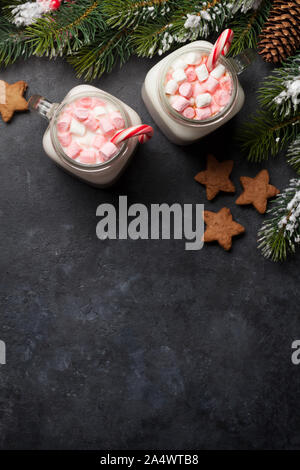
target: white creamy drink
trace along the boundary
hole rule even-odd
[[[142,96],[146,106],[155,121],[165,135],[173,142],[180,145],[184,145],[192,143],[203,137],[216,129],[233,117],[241,108],[244,102],[244,92],[237,79],[237,74],[245,68],[245,64],[236,63],[221,56],[214,69],[209,72],[207,66],[207,59],[213,45],[206,41],[197,41],[183,47],[164,58],[149,71],[143,85]]]

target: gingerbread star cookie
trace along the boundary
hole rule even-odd
[[[231,172],[233,167],[233,160],[228,160],[220,162],[212,155],[208,155],[207,162],[207,169],[199,173],[195,176],[195,180],[200,183],[206,186],[206,195],[208,200],[212,200],[220,191],[229,192],[235,192],[235,187],[229,178]]]
[[[266,212],[267,204],[267,199],[276,196],[280,191],[274,186],[269,184],[269,172],[265,169],[259,172],[256,177],[253,178],[244,176],[240,178],[241,183],[245,191],[240,195],[236,201],[236,204],[241,205],[245,205],[252,204],[256,208],[258,212],[262,214]]]
[[[204,235],[204,242],[209,242],[216,241],[227,251],[231,249],[232,243],[232,237],[240,234],[245,232],[245,228],[241,225],[233,220],[232,215],[229,208],[225,207],[216,213],[211,211],[204,210],[204,221],[206,225],[206,229]]]
[[[15,111],[24,111],[28,109],[28,104],[23,95],[27,87],[27,83],[23,81],[19,81],[13,84],[9,84],[2,80],[0,80],[0,112],[2,116],[3,121],[7,122],[10,121]]]

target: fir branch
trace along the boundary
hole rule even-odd
[[[251,10],[244,14],[236,15],[234,20],[231,24],[231,28],[233,29],[234,33],[234,38],[230,50],[230,55],[234,56],[240,53],[247,48],[256,48],[257,44],[258,37],[265,22],[268,16],[269,12],[272,2],[272,0],[263,0],[257,9]]]
[[[4,11],[5,9],[17,6],[25,2],[22,0],[1,0],[0,9],[0,10]]]
[[[300,243],[300,178],[291,180],[288,188],[276,197],[267,213],[271,217],[265,221],[258,233],[258,247],[261,249],[264,256],[275,261],[284,261],[289,253],[294,253],[298,244]]]
[[[259,90],[259,103],[266,108],[277,117],[286,117],[293,116],[299,113],[300,109],[300,51],[295,56],[291,57],[283,64],[281,68],[274,71],[273,75],[268,76]]]
[[[188,5],[184,12],[179,12],[174,18],[174,31],[179,39],[179,42],[185,42],[190,40],[194,40],[200,37],[205,38],[214,33],[220,33],[225,23],[231,20],[233,4],[231,0],[211,0],[209,1],[196,2],[195,6]]]
[[[27,41],[26,35],[23,30],[18,29],[15,25],[12,25],[5,16],[0,16],[0,65],[8,66],[8,65],[13,63],[21,56],[26,60],[33,52],[31,45]]]
[[[176,8],[180,7],[182,0],[104,0],[103,5],[103,11],[108,19],[108,24],[114,27],[135,27],[141,22],[145,23],[149,21],[152,21],[163,16],[167,15]]]
[[[298,134],[295,140],[289,145],[286,156],[287,156],[287,161],[300,176],[300,134]]]
[[[281,150],[287,146],[293,139],[295,139],[300,130],[300,114],[291,118],[286,119],[279,121],[265,111],[261,111],[252,117],[251,121],[245,123],[238,138],[241,143],[241,147],[247,154],[250,161],[259,162],[268,158],[269,155],[274,156]]]
[[[277,70],[267,77],[259,91],[259,101],[263,109],[256,114],[242,129],[239,139],[242,143],[242,147],[248,154],[248,159],[254,161],[260,161],[268,158],[269,154],[273,156],[292,142],[296,137],[299,132],[300,122],[300,53],[291,58],[285,63],[281,69]],[[296,165],[294,158],[295,154],[293,152],[291,164]]]
[[[71,54],[78,50],[85,45],[93,42],[98,28],[102,29],[106,27],[100,5],[100,0],[81,0],[80,2],[63,4],[58,10],[36,21],[33,25],[26,28],[26,33],[36,56],[41,56],[45,55],[51,58],[58,55]]]
[[[23,4],[25,2],[22,0],[1,0],[0,10],[1,12],[1,16],[3,16],[9,20],[11,20],[13,19],[12,10],[13,9]]]
[[[145,25],[139,27],[136,32],[133,39],[133,43],[136,49],[137,56],[149,57],[153,57],[157,53],[161,55],[163,51],[169,50],[172,46],[175,40],[173,36],[170,31],[173,25],[170,21],[166,23],[162,20],[143,26]]]
[[[68,58],[68,62],[74,66],[78,77],[83,77],[88,81],[100,77],[105,72],[110,72],[119,58],[120,65],[127,61],[133,51],[132,50],[129,39],[130,35],[130,31],[126,29],[118,30],[111,29],[102,32],[98,32],[94,42],[88,46],[82,47],[79,51]]]
[[[227,22],[232,15],[232,2],[228,0],[212,0],[210,1],[182,0],[181,6],[173,15],[160,18],[145,25],[143,24],[138,27],[133,36],[133,42],[137,49],[137,55],[151,57],[156,53],[160,55],[168,51],[176,44],[181,44],[186,42],[195,40],[200,37],[204,38],[213,32],[221,30],[225,22]]]
[[[239,9],[244,13],[245,13],[251,9],[258,9],[262,1],[263,0],[235,0],[234,3],[233,12],[236,13]]]

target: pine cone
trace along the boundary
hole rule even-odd
[[[269,16],[261,32],[258,47],[258,51],[262,56],[266,62],[271,62],[275,64],[281,63],[296,52],[296,50],[300,45],[300,0],[286,1],[288,0],[274,0],[273,6],[270,11]]]

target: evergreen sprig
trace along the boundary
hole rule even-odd
[[[62,4],[59,10],[50,13],[38,20],[32,25],[27,27],[25,31],[35,55],[41,56],[45,55],[51,58],[65,54],[71,54],[77,51],[82,47],[93,42],[98,29],[104,29],[106,25],[102,15],[100,4],[100,0],[81,0],[80,2],[68,3]]]
[[[297,52],[296,55],[288,59],[282,68],[275,70],[272,75],[265,80],[259,90],[259,101],[261,105],[270,111],[273,115],[277,117],[292,116],[297,114],[300,110],[300,92],[298,97],[292,95],[289,91],[290,85],[299,79],[299,90],[300,88],[300,52]]]
[[[27,42],[28,37],[24,31],[19,29],[15,26],[10,23],[8,19],[4,16],[0,16],[0,64],[7,66],[13,63],[21,56],[26,59],[33,54],[33,50],[31,44]]]
[[[69,56],[67,61],[74,66],[78,77],[84,77],[87,82],[101,76],[105,72],[110,72],[117,62],[118,57],[120,65],[125,63],[133,52],[129,39],[130,31],[124,28],[120,30],[109,29],[98,32],[93,43],[80,48],[78,52]]]
[[[275,261],[284,261],[287,257],[289,253],[294,253],[298,244],[300,243],[300,178],[290,180],[289,187],[276,197],[267,213],[270,217],[264,222],[258,234],[258,247],[261,249],[264,256]]]
[[[0,65],[8,65],[20,57],[26,58],[32,55],[53,57],[65,55],[76,70],[78,75],[90,80],[100,76],[103,72],[110,71],[115,63],[123,63],[133,54],[150,57],[157,53],[161,54],[188,41],[204,38],[211,34],[222,30],[232,17],[234,7],[235,14],[241,7],[249,8],[254,0],[84,0],[62,3],[59,9],[46,14],[27,27],[17,27],[13,23],[11,14],[12,8],[24,3],[22,0],[1,0],[0,5]]]
[[[230,25],[234,32],[234,36],[229,55],[234,56],[240,53],[245,49],[250,48],[256,49],[258,37],[265,22],[268,16],[272,1],[273,0],[263,0],[257,9],[248,9],[246,13],[241,13],[235,16],[234,20],[232,21]]]
[[[23,4],[24,2],[21,0],[2,0],[1,3],[1,16],[5,17],[9,20],[12,20],[13,18],[12,10],[16,7],[17,7]]]
[[[256,162],[260,162],[267,159],[270,156],[274,157],[278,152],[282,150],[294,139],[300,131],[300,115],[279,120],[275,118],[269,113],[265,111],[260,111],[246,122],[241,130],[239,138],[243,151],[247,154],[250,161]]]
[[[174,31],[181,43],[207,37],[211,34],[221,32],[224,25],[226,23],[232,18],[232,6],[233,4],[231,0],[213,0],[209,1],[195,2],[190,2],[180,11],[174,15]]]
[[[139,25],[133,35],[133,42],[137,49],[138,55],[142,56],[151,57],[157,53],[160,55],[168,51],[176,45],[181,44],[201,38],[205,38],[214,32],[221,31],[223,26],[232,18],[232,4],[231,0],[214,0],[208,1],[200,0],[182,0],[178,9],[172,15],[165,15],[147,23],[146,25],[143,24]]]
[[[110,26],[120,28],[124,27],[128,28],[130,27],[135,29],[138,24],[142,22],[145,23],[169,14],[177,8],[179,8],[183,0],[103,0],[103,11],[108,19],[107,21]]]
[[[287,161],[293,168],[297,173],[299,176],[300,174],[300,134],[298,134],[294,141],[288,146],[286,157],[287,155]]]
[[[295,96],[294,87],[297,91],[297,86],[300,68],[299,52],[297,55],[291,58],[283,65],[281,69],[274,72],[266,78],[258,93],[258,98],[262,107],[242,128],[239,138],[243,149],[247,154],[250,161],[261,161],[271,156],[275,156],[278,152],[286,147],[296,138],[300,131],[300,97]]]
[[[136,31],[132,40],[138,56],[147,57],[152,57],[156,54],[160,55],[173,47],[176,40],[172,34],[172,30],[173,24],[170,20],[168,22],[163,18],[147,25],[141,25]]]
[[[233,12],[235,13],[239,8],[243,13],[245,13],[251,9],[257,9],[260,5],[263,0],[234,0]]]

